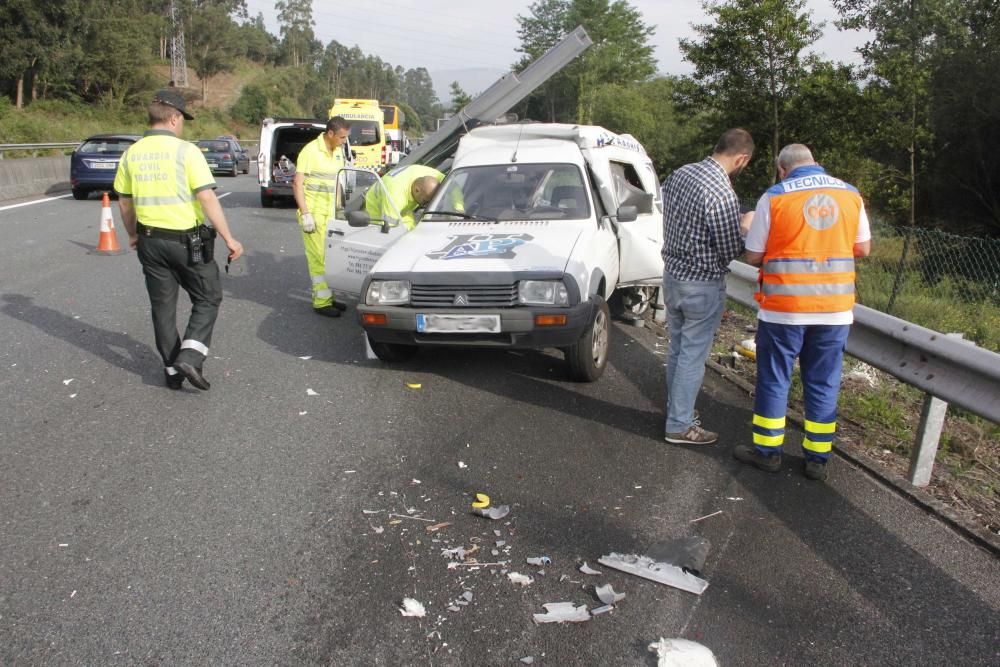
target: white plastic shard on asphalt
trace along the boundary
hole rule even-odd
[[[533,619],[536,624],[547,623],[582,622],[590,620],[591,616],[587,609],[586,605],[580,605],[578,606],[571,602],[560,602],[558,603],[546,603],[542,605],[546,609],[546,613],[533,615]]]
[[[599,575],[603,574],[603,573],[592,568],[585,562],[579,568],[580,572],[587,575]]]
[[[538,566],[542,566],[551,564],[551,558],[547,556],[543,556],[539,557],[530,557],[526,558],[526,563],[530,565]]]
[[[693,641],[682,639],[666,639],[662,638],[658,641],[648,645],[648,651],[657,654],[657,667],[719,667],[713,653],[706,647]]]
[[[646,556],[638,556],[634,554],[625,555],[613,553],[598,559],[600,564],[634,575],[696,594],[701,595],[708,586],[708,582],[683,570],[682,568],[666,563],[655,561]]]
[[[497,505],[497,506],[486,508],[477,508],[473,510],[473,513],[492,520],[498,520],[502,519],[508,515],[510,511],[510,505]]]
[[[515,572],[512,572],[507,575],[511,582],[523,586],[527,586],[533,583],[534,579],[532,577]]]
[[[627,594],[615,592],[611,584],[606,584],[606,585],[595,587],[595,591],[599,599],[606,605],[612,605],[625,598]]]
[[[424,617],[426,613],[424,606],[418,601],[412,598],[404,598],[400,611],[401,615],[405,617]]]
[[[319,394],[311,388],[307,388],[306,392],[308,396],[318,396]]]

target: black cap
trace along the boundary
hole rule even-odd
[[[195,118],[186,111],[184,99],[178,92],[167,89],[163,89],[156,92],[152,101],[164,104],[174,108],[180,112],[186,120],[192,120]]]

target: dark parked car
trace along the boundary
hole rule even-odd
[[[93,136],[87,139],[72,153],[70,174],[73,197],[78,200],[86,199],[92,191],[111,191],[121,155],[128,147],[140,139],[139,135],[103,134]]]
[[[235,140],[227,139],[213,139],[211,140],[200,140],[195,143],[203,153],[210,168],[213,173],[221,173],[236,176],[239,171],[245,174],[249,172],[249,155],[239,145]]]

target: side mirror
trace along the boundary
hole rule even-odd
[[[621,223],[635,221],[638,216],[638,207],[633,205],[625,205],[619,207],[616,214],[617,221]]]
[[[352,227],[368,227],[371,223],[370,215],[364,210],[357,210],[347,212],[348,225]]]

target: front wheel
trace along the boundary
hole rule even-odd
[[[86,200],[89,196],[89,191],[85,189],[79,188],[72,188],[72,195],[75,200]]]
[[[413,345],[379,342],[373,340],[368,335],[368,341],[377,358],[381,361],[390,363],[407,361],[413,357],[417,351],[417,347]]]
[[[266,194],[262,192],[260,196],[261,200],[261,206],[264,208],[272,208],[274,204],[274,200],[272,195]]]
[[[591,322],[585,330],[580,339],[573,345],[564,349],[564,354],[571,379],[580,382],[593,382],[600,378],[607,364],[610,335],[610,315],[608,305],[602,297],[593,295],[594,313]]]
[[[229,175],[232,177],[236,177],[238,174],[238,167],[235,163]]]

